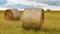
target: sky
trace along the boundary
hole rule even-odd
[[[56,10],[60,10],[60,0],[0,0],[0,8],[1,10],[11,8],[21,9],[22,10],[26,8],[40,8],[47,9]]]

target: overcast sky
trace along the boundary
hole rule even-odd
[[[41,8],[46,9],[59,10],[60,8],[60,0],[0,0],[0,9],[1,9],[14,8],[20,9],[29,8]]]

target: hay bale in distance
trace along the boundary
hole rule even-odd
[[[40,30],[42,27],[44,20],[44,10],[39,8],[26,8],[23,13],[22,18],[22,27],[25,29],[35,29]]]
[[[19,20],[20,18],[20,12],[16,9],[7,9],[4,14],[6,20]]]

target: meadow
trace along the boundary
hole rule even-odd
[[[22,27],[22,22],[20,17],[20,21],[6,21],[4,18],[4,11],[0,11],[0,34],[60,34],[60,12],[58,11],[48,11],[44,12],[44,22],[43,27],[41,31],[28,30],[24,30]],[[21,10],[20,12],[21,16],[23,12]]]

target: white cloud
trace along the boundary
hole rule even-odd
[[[9,8],[4,8],[0,7],[0,10],[5,10]]]
[[[20,4],[24,5],[29,6],[41,7],[41,6],[44,7],[42,6],[46,7],[44,6],[48,7],[48,4],[39,3],[34,1],[30,1],[24,0],[23,1],[21,0],[16,1],[18,0],[8,0],[7,2],[9,3],[6,5],[13,5]]]
[[[8,4],[11,5],[21,4],[25,5],[29,5],[30,7],[30,5],[37,6],[41,6],[46,5],[47,7],[47,4],[44,4],[33,1],[21,0],[16,1],[18,0],[7,0]]]
[[[60,9],[60,6],[51,6],[47,4],[41,2],[46,2],[53,1],[57,1],[55,0],[7,0],[7,3],[5,5],[6,7],[10,5],[14,5],[12,6],[19,4],[29,6],[33,6],[37,8],[38,8],[50,9],[55,10],[53,9],[58,10]],[[0,9],[2,9],[1,7]],[[37,2],[38,1],[40,2]],[[4,9],[4,8],[3,7],[3,9]],[[5,7],[5,9],[6,9],[6,8]]]
[[[60,6],[50,6],[51,5],[45,4],[45,3],[39,3],[39,2],[37,2],[37,0],[7,0],[8,3],[7,5],[16,5],[16,4],[22,4],[22,5],[26,5],[26,6],[34,6],[38,8],[51,9],[54,10],[54,9],[56,10],[57,9],[57,10],[60,9]],[[50,0],[42,0],[41,2],[44,2],[44,1],[46,2]],[[38,0],[38,1],[40,1]],[[53,1],[55,1],[53,0]]]
[[[0,7],[0,10],[3,10],[10,9],[5,7],[5,8]],[[18,10],[25,10],[23,9],[19,9],[18,7]]]

